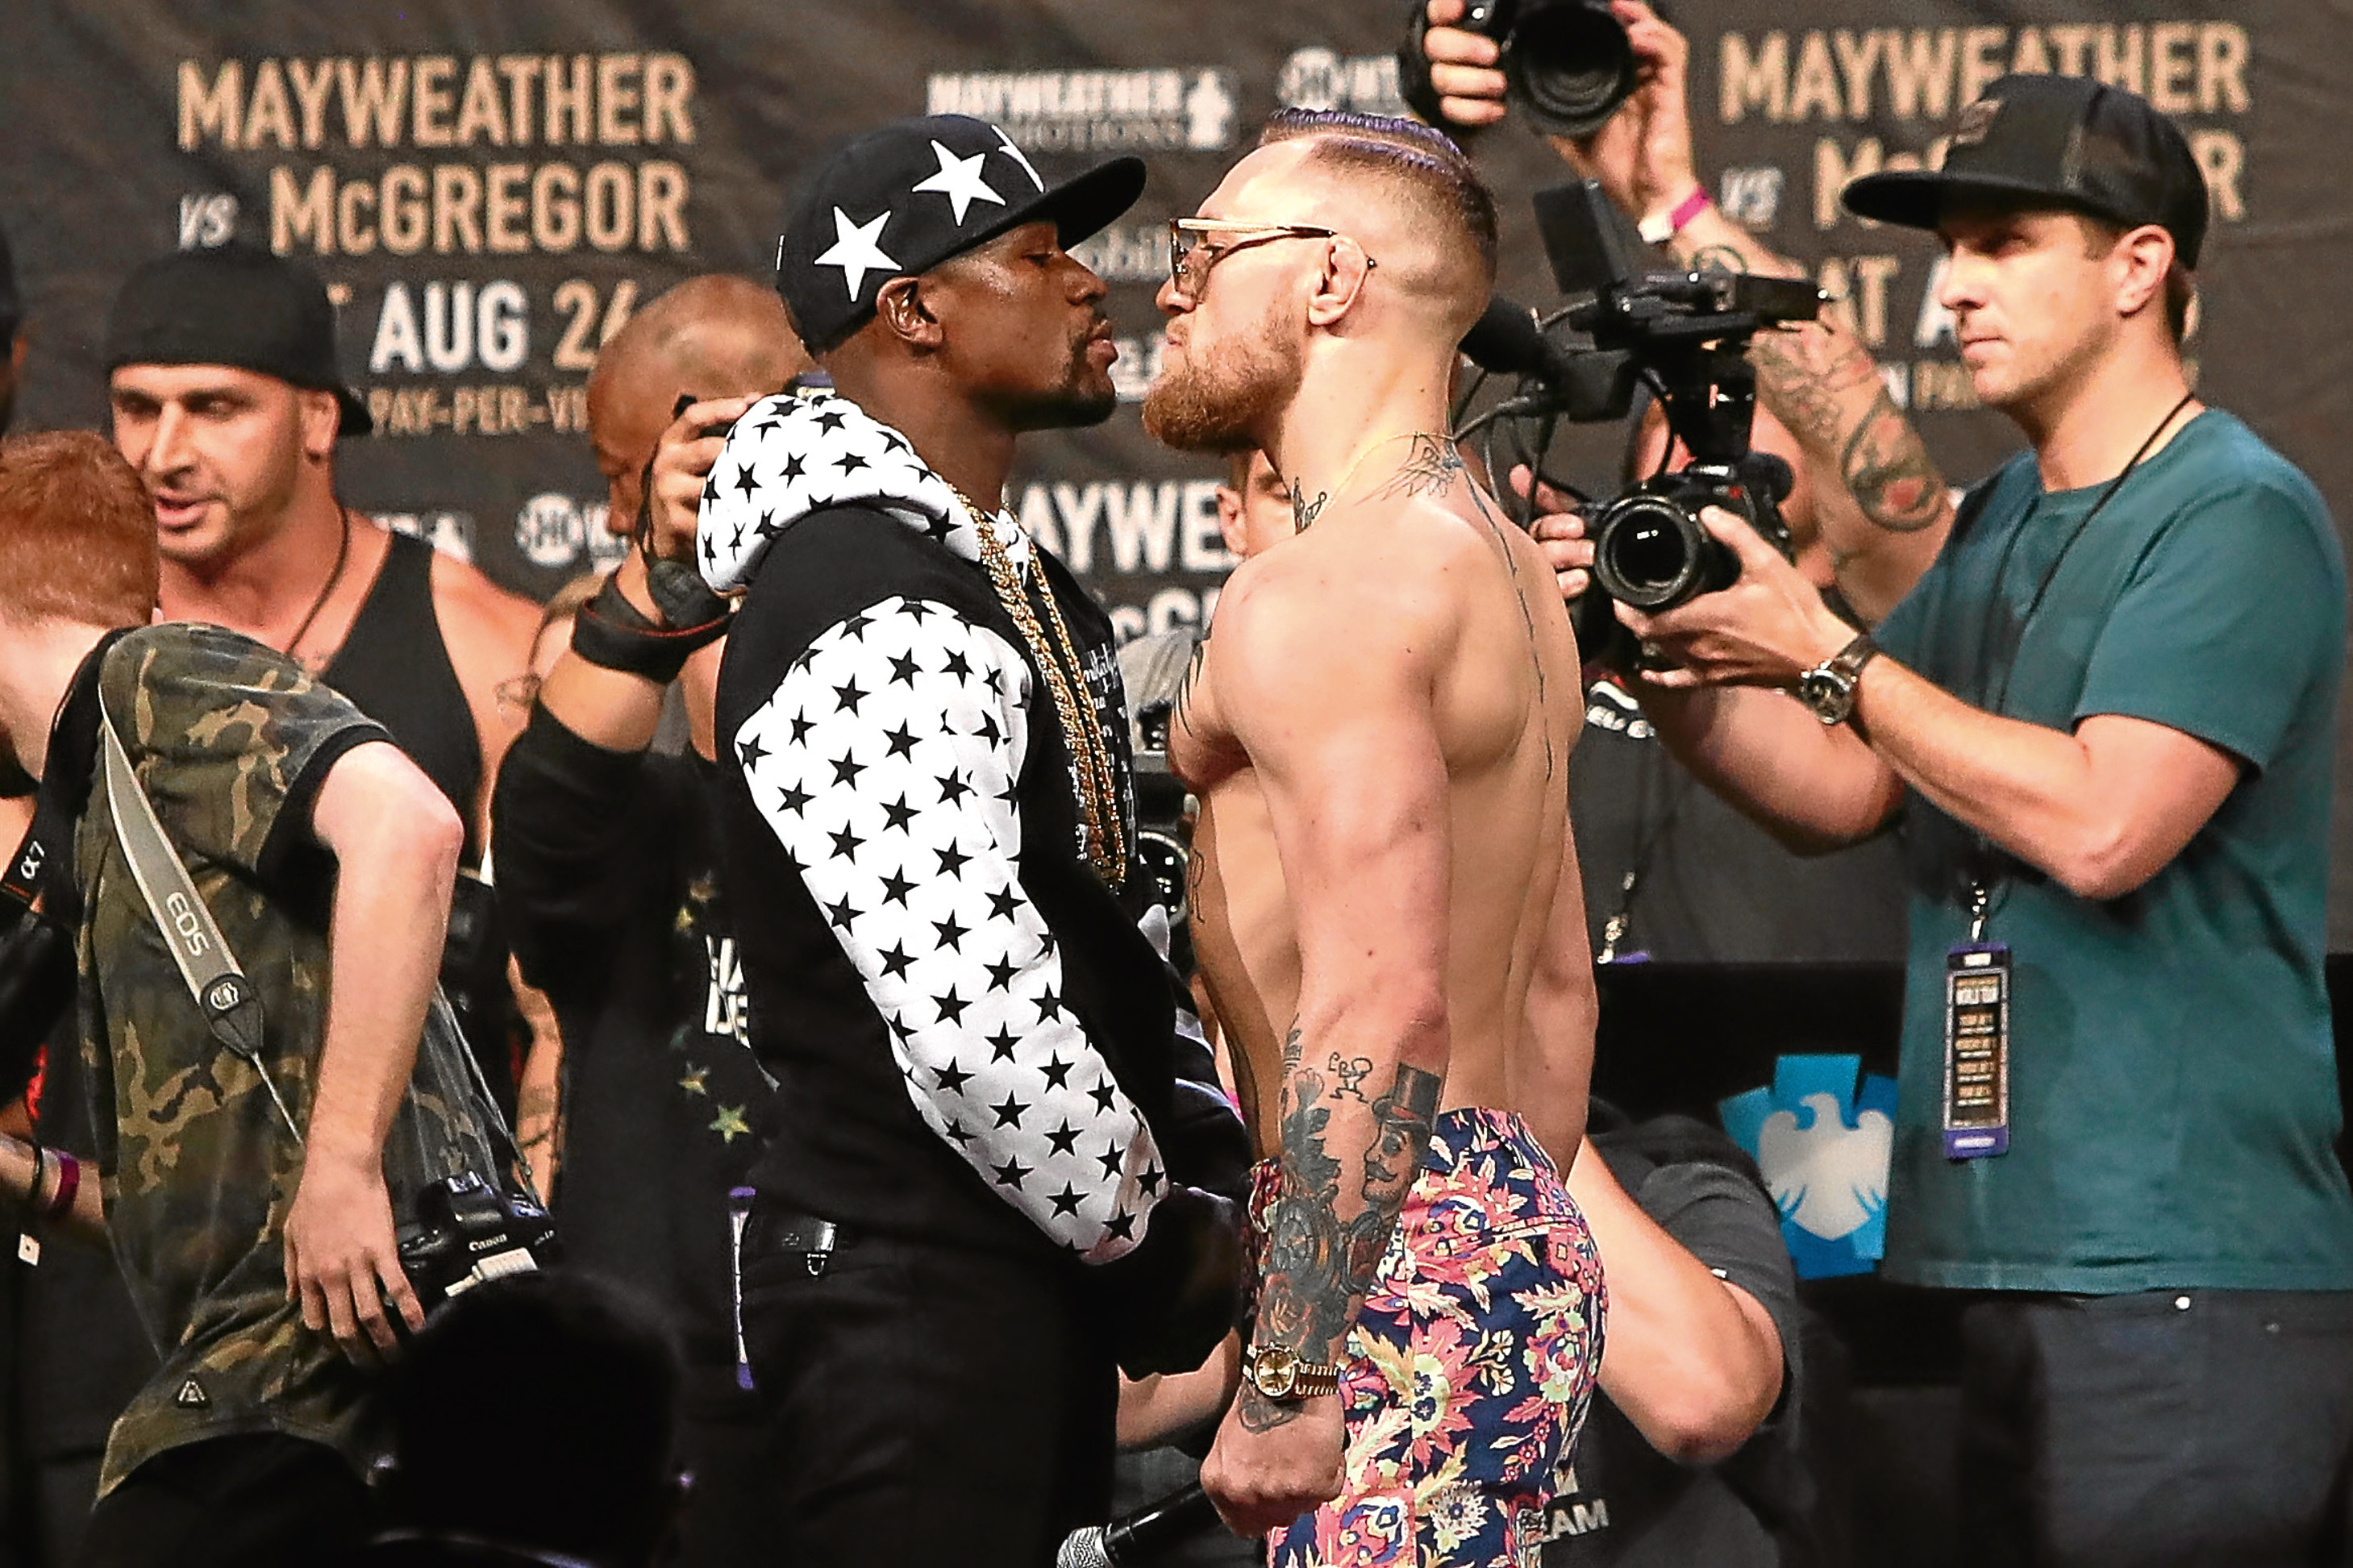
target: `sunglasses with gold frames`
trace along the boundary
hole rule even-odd
[[[1339,231],[1318,226],[1260,223],[1193,217],[1169,220],[1170,279],[1177,295],[1198,303],[1210,270],[1224,257],[1250,246],[1293,238],[1345,238]],[[1211,246],[1205,240],[1213,234],[1237,237],[1223,244]],[[1378,264],[1367,255],[1366,267],[1369,271]]]

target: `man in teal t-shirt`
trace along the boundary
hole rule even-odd
[[[1783,559],[1725,513],[1707,514],[1743,567],[1736,585],[1655,617],[1620,616],[1688,668],[1655,679],[1646,702],[1667,742],[1709,783],[1799,841],[1827,847],[1873,834],[1903,812],[1912,875],[1911,958],[1889,1214],[1890,1278],[1984,1293],[1964,1313],[1960,1510],[1972,1563],[2306,1563],[2337,1537],[2353,1470],[2353,1196],[2333,1149],[2339,1121],[2323,952],[2335,716],[2346,651],[2346,566],[2325,506],[2306,479],[2233,417],[2196,402],[2179,350],[2207,208],[2203,182],[2181,133],[2135,94],[2075,78],[2005,77],[1961,115],[1944,169],[1870,175],[1844,193],[1858,215],[1938,231],[1949,258],[1940,289],[1979,398],[2017,420],[2033,446],[1972,493],[1938,559],[1876,633],[1856,637]]]

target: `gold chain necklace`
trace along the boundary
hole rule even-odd
[[[1094,719],[1091,696],[1082,705],[1078,693],[1087,691],[1083,668],[1049,584],[1039,584],[1053,634],[1050,639],[1040,623],[1003,543],[997,539],[987,513],[952,483],[949,487],[972,517],[982,559],[999,598],[1014,620],[1045,677],[1065,735],[1087,837],[1087,854],[1095,871],[1112,889],[1122,886],[1127,872],[1128,856],[1115,771],[1108,747]]]

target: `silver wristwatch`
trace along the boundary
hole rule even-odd
[[[1865,665],[1881,651],[1865,632],[1858,635],[1834,656],[1799,675],[1794,692],[1825,727],[1833,727],[1850,719],[1855,705],[1860,675]]]

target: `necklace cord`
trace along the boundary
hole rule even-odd
[[[282,650],[288,658],[296,658],[296,650],[309,632],[343,575],[348,559],[353,530],[350,508],[338,504],[342,530],[337,554],[331,573]]]
[[[1986,711],[2000,718],[2028,629],[2069,553],[2102,510],[2113,500],[2195,395],[2194,390],[2185,393],[2144,440],[2125,466],[2106,486],[2073,530],[2041,576],[2019,620],[2009,657],[2001,670],[1999,688],[1984,705]],[[1979,674],[1974,688],[1982,697],[1991,681],[1990,667],[1994,624],[2003,602],[2001,592],[2015,549],[2042,496],[2039,493],[2005,543],[1988,593],[1988,609],[1976,654]],[[1965,893],[1986,900],[2004,878],[1995,868],[1997,856],[1990,839],[1981,832],[1974,834],[1978,871],[1966,879]]]

